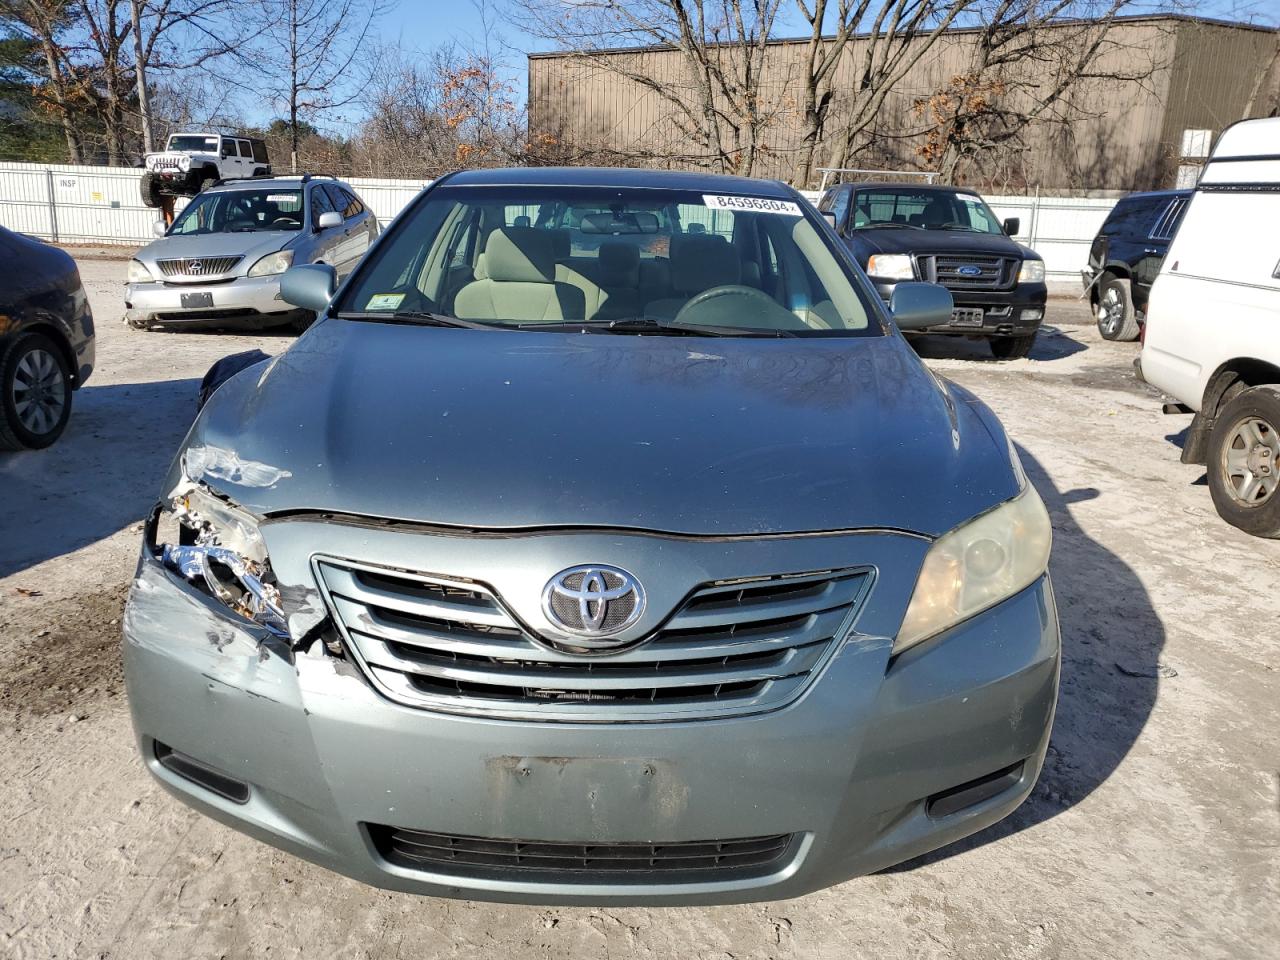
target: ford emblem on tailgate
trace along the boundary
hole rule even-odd
[[[975,265],[961,265],[956,270],[957,274],[968,277],[976,277],[981,275],[981,268]]]

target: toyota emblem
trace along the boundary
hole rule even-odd
[[[645,597],[643,589],[635,577],[620,568],[603,565],[582,565],[558,572],[547,584],[543,592],[543,612],[551,624],[563,632],[581,638],[612,638],[637,622],[644,611]],[[584,641],[583,646],[618,646],[620,641],[610,640],[606,643],[594,644]]]

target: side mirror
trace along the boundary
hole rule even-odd
[[[167,226],[162,220],[157,220],[152,223],[152,232],[157,237],[163,237],[167,231]]]
[[[822,211],[823,218],[834,228],[837,226],[835,211]]]
[[[937,284],[918,282],[900,282],[894,286],[889,303],[889,308],[895,322],[900,330],[917,330],[950,322],[954,306],[951,292]]]
[[[1020,231],[1020,218],[1016,217],[1012,217],[1004,220],[1002,225],[1004,233],[1009,236],[1016,236]]]
[[[321,213],[316,223],[316,230],[323,230],[341,226],[343,222],[342,215],[335,211],[326,211]]]
[[[280,284],[281,296],[283,300],[295,306],[313,311],[318,314],[326,309],[337,287],[337,276],[334,268],[327,264],[303,264],[291,267],[282,274]]]

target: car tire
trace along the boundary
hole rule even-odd
[[[1108,341],[1129,342],[1138,339],[1140,330],[1132,300],[1131,286],[1128,280],[1111,275],[1107,275],[1100,285],[1096,315],[1097,328],[1101,336]]]
[[[997,359],[1005,360],[1020,359],[1028,356],[1035,342],[1036,334],[991,338],[989,342],[992,353]]]
[[[72,402],[72,376],[61,349],[53,339],[43,333],[29,333],[16,338],[0,358],[0,449],[11,450],[44,448],[54,443],[63,432],[70,417]]]
[[[1208,483],[1215,508],[1226,522],[1252,535],[1267,538],[1280,538],[1280,384],[1253,387],[1241,391],[1220,407],[1210,434],[1207,462]]]
[[[144,205],[150,208],[159,208],[162,204],[162,198],[159,181],[151,172],[144,172],[140,181],[140,193]]]

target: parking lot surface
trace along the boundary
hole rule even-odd
[[[1277,957],[1280,932],[1280,543],[1253,539],[1218,520],[1201,469],[1179,463],[1179,443],[1189,417],[1161,415],[1158,396],[1132,378],[1137,345],[1104,342],[1077,301],[1051,300],[1047,329],[1029,360],[993,362],[984,344],[932,339],[919,345],[930,366],[974,391],[1002,417],[1054,519],[1052,568],[1063,628],[1062,694],[1044,775],[1029,801],[1004,823],[929,857],[794,901],[717,908],[619,909],[513,907],[419,898],[369,889],[267,847],[184,808],[150,780],[136,754],[119,665],[119,621],[139,542],[141,518],[155,500],[164,470],[193,417],[199,380],[214,359],[255,346],[275,354],[292,342],[288,335],[138,332],[121,324],[124,260],[85,260],[80,265],[98,324],[98,369],[77,398],[67,434],[48,451],[0,456],[0,906],[0,956],[19,958],[243,958],[544,957],[775,958],[798,957],[1218,958]]]

